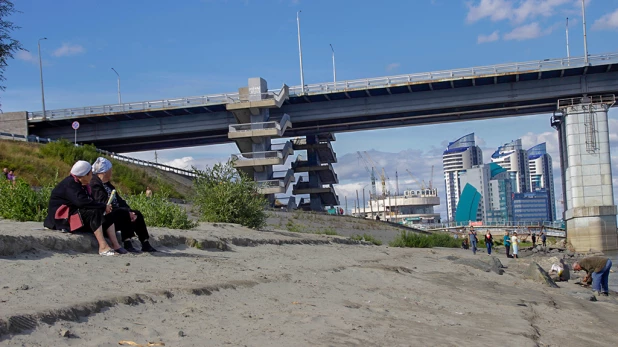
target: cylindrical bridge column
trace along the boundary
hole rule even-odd
[[[563,171],[566,184],[566,206],[565,217],[568,239],[577,251],[585,252],[591,250],[605,251],[618,249],[618,239],[616,217],[617,209],[614,203],[609,139],[608,118],[607,112],[609,108],[615,101],[615,96],[606,96],[585,97],[559,101],[558,107],[563,113],[562,125],[563,133],[561,149],[565,154]]]

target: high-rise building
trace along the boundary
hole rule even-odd
[[[551,205],[548,191],[544,189],[539,189],[533,192],[519,193],[513,194],[514,222],[523,222],[540,223],[553,220],[551,218]]]
[[[443,163],[445,182],[445,187],[447,206],[447,215],[448,221],[454,221],[455,219],[457,205],[463,188],[460,183],[459,175],[461,171],[471,168],[476,165],[482,164],[483,162],[481,149],[475,143],[473,132],[460,138],[453,142],[450,142],[443,154]]]
[[[522,149],[521,138],[501,146],[491,155],[491,161],[498,164],[502,167],[507,170],[509,176],[512,181],[513,191],[518,193],[529,192],[530,190],[529,167],[529,162],[527,152],[526,150]]]
[[[506,169],[495,163],[488,163],[490,164],[479,165],[461,172],[460,177],[460,182],[464,187],[458,203],[455,221],[459,223],[465,223],[469,221],[481,221],[485,223],[497,223],[513,221],[513,211],[512,198],[513,192],[512,185],[512,181],[509,174]]]
[[[554,182],[551,156],[546,152],[546,143],[541,143],[531,148],[527,151],[529,163],[530,179],[530,191],[533,192],[540,190],[544,190],[547,192],[550,209],[549,218],[545,221],[552,221],[556,220],[556,209],[554,187]]]

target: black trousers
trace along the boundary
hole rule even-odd
[[[79,232],[93,232],[103,225],[103,221],[104,217],[103,214],[104,210],[90,209],[78,209],[78,212],[81,217],[82,222],[84,226],[74,231]],[[106,230],[105,226],[103,229]]]
[[[511,257],[510,256],[510,244],[509,246],[505,246],[505,249],[507,258]]]
[[[133,237],[137,236],[140,241],[144,241],[150,238],[147,229],[143,216],[140,211],[123,208],[112,209],[112,212],[103,217],[104,220],[103,225],[105,229],[114,223],[116,231],[120,230],[122,241],[124,241]],[[131,221],[130,212],[135,213],[137,218],[134,222]]]

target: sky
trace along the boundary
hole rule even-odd
[[[355,0],[197,0],[171,1],[15,0],[19,12],[10,19],[22,28],[13,34],[27,48],[10,61],[5,74],[7,88],[0,96],[3,111],[41,111],[37,42],[41,37],[41,54],[44,78],[46,109],[55,109],[117,103],[117,77],[112,68],[120,74],[122,100],[126,102],[233,92],[246,84],[249,77],[264,77],[273,89],[285,84],[300,85],[296,14],[300,10],[305,84],[332,81],[331,43],[336,53],[337,81],[566,57],[565,21],[569,18],[570,56],[584,56],[581,0],[385,0],[381,1]],[[357,151],[367,151],[387,172],[393,187],[397,170],[400,189],[418,188],[405,170],[428,183],[431,179],[444,198],[444,184],[441,155],[447,143],[473,131],[488,163],[489,155],[500,145],[520,137],[526,149],[545,141],[553,157],[558,205],[561,199],[557,134],[550,126],[550,114],[529,116],[337,134],[333,146],[340,161],[334,166],[341,183],[335,186],[343,205],[347,195],[350,207],[356,190],[369,189],[369,176],[357,158]],[[618,52],[618,0],[586,0],[586,16],[589,55]],[[158,161],[181,167],[203,167],[226,159],[239,150],[232,144],[157,151]],[[618,173],[618,110],[610,112],[613,173]],[[142,159],[155,160],[153,151],[127,154]],[[435,209],[444,215],[445,203]],[[615,174],[614,185],[617,194],[618,180]]]

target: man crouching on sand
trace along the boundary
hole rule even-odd
[[[149,235],[144,218],[140,211],[130,209],[129,205],[123,200],[117,192],[111,202],[112,210],[105,218],[111,218],[115,222],[116,230],[120,230],[125,249],[130,252],[139,253],[140,251],[133,247],[131,240],[136,234],[141,243],[141,251],[146,252],[157,252],[149,243]],[[112,163],[105,158],[99,157],[92,166],[93,172],[95,175],[90,183],[94,200],[100,202],[107,203],[112,192],[115,188],[110,181],[112,176]]]
[[[106,231],[114,249],[120,249],[116,236],[113,222],[103,223],[103,216],[105,212],[111,212],[111,206],[92,200],[89,184],[92,178],[91,165],[85,161],[78,161],[73,166],[68,177],[63,180],[52,190],[48,208],[48,215],[44,222],[44,226],[48,229],[70,231],[93,231],[99,245],[99,255],[108,256],[117,254],[110,247],[104,237],[102,230]]]
[[[597,295],[601,294],[607,296],[609,292],[608,285],[609,275],[612,264],[611,259],[604,257],[594,256],[592,257],[587,257],[573,264],[573,270],[576,271],[585,270],[588,276],[592,276],[592,286],[593,290]]]

